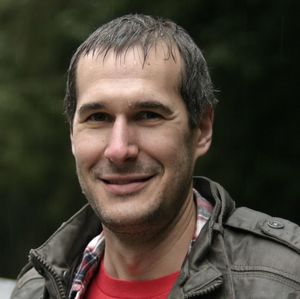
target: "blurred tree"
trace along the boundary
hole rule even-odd
[[[0,193],[1,200],[0,235],[1,248],[0,275],[14,277],[25,260],[28,249],[37,246],[64,220],[85,202],[78,185],[69,145],[69,130],[62,113],[62,100],[64,95],[65,75],[71,55],[86,36],[103,23],[119,15],[138,12],[163,16],[173,19],[188,30],[203,50],[209,64],[220,102],[216,112],[215,138],[211,153],[199,162],[196,173],[209,176],[223,184],[233,195],[239,205],[244,205],[299,222],[299,191],[297,187],[299,142],[297,132],[298,76],[299,30],[297,26],[300,2],[291,0],[265,1],[249,0],[245,1],[189,0],[185,1],[155,0],[151,1],[123,0],[66,0],[23,0],[19,1],[1,0],[0,5]]]

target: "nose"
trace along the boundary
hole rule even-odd
[[[108,143],[105,149],[104,153],[104,157],[116,164],[121,164],[130,159],[135,159],[138,154],[138,147],[134,139],[135,139],[131,131],[131,129],[126,120],[127,119],[117,117],[114,122],[109,135],[108,139]]]

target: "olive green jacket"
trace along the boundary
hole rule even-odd
[[[204,227],[182,267],[180,275],[170,294],[169,298],[196,298],[225,299],[264,298],[293,299],[300,298],[300,229],[297,225],[286,220],[271,217],[265,214],[246,208],[235,208],[235,204],[228,194],[220,185],[205,178],[195,178],[194,187],[207,199],[214,205],[214,210],[210,219]],[[71,286],[73,276],[84,249],[89,241],[99,233],[101,225],[90,206],[86,206],[61,226],[41,247],[31,250],[29,256],[29,262],[21,272],[11,298],[16,299],[59,299],[68,298],[68,292]]]

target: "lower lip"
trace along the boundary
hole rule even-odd
[[[148,180],[139,182],[135,182],[124,184],[109,184],[104,182],[104,186],[106,190],[107,191],[112,194],[114,195],[121,196],[130,195],[138,192],[145,187],[145,186],[150,180],[149,178]]]

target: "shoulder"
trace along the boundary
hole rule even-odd
[[[260,239],[261,238],[267,240],[272,241],[272,246],[274,242],[275,243],[283,245],[283,247],[287,247],[296,253],[300,254],[300,227],[296,224],[285,219],[274,217],[268,215],[245,207],[241,207],[236,209],[233,213],[227,220],[225,223],[225,227],[244,233],[255,235]]]
[[[12,299],[38,299],[42,298],[44,287],[45,282],[43,277],[33,268],[28,266],[25,266],[18,277],[16,285],[12,293],[11,298]]]
[[[296,224],[281,218],[275,218],[263,213],[242,207],[235,210],[224,224],[224,240],[228,255],[233,271],[239,275],[252,273],[260,273],[260,275],[272,275],[273,279],[280,279],[287,282],[291,286],[299,290],[300,288],[300,227]]]

